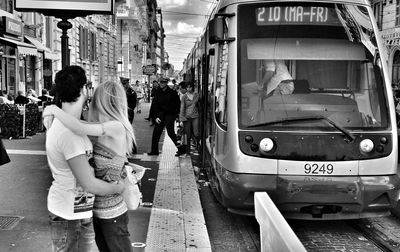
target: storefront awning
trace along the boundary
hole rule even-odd
[[[45,59],[55,60],[59,60],[60,58],[57,53],[55,53],[51,52],[51,50],[40,42],[40,41],[34,38],[29,36],[25,36],[26,40],[27,40],[31,43],[36,47],[38,51],[43,52],[44,54]]]
[[[46,47],[38,40],[29,36],[24,36],[26,39],[27,40],[37,48],[37,50],[42,52],[47,50],[48,51],[50,50]]]
[[[26,55],[30,55],[37,56],[38,54],[36,47],[33,46],[27,43],[22,42],[15,40],[2,37],[0,37],[0,41],[5,43],[10,44],[14,46],[18,49],[19,54]]]

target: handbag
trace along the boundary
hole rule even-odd
[[[10,162],[10,160],[5,148],[1,139],[0,140],[0,165],[3,165]]]
[[[125,165],[127,175],[124,181],[125,181],[125,189],[122,194],[122,195],[127,206],[128,210],[135,210],[141,205],[142,201],[142,194],[141,192],[138,184],[143,176],[146,169],[146,168],[141,169],[141,168],[142,167],[132,163],[129,163]]]

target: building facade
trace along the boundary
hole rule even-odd
[[[39,13],[18,12],[14,10],[14,1],[0,0],[0,89],[15,97],[19,90],[26,92],[32,88],[40,96],[42,88],[51,89],[54,81],[55,73],[62,69],[61,52],[61,38],[62,31],[57,27],[57,23],[62,20],[49,16],[45,16]],[[94,87],[100,83],[109,80],[118,81],[118,35],[118,26],[116,15],[92,15],[68,20],[72,24],[72,28],[68,30],[70,59],[70,65],[80,65],[86,70],[88,81]],[[142,64],[142,58],[139,62],[134,62],[133,69],[138,69]],[[139,46],[132,46],[132,50],[136,50],[137,55],[141,54]],[[144,0],[137,0],[145,6]],[[141,30],[147,30],[146,25]],[[132,71],[134,74],[138,72]]]
[[[388,57],[388,66],[393,88],[397,91],[400,87],[400,0],[372,0],[371,2],[374,12],[377,24],[381,32],[382,37],[387,51]]]
[[[116,6],[117,26],[117,41],[118,63],[118,76],[131,79],[131,84],[138,80],[142,83],[145,81],[147,76],[143,74],[142,67],[146,64],[148,43],[148,8],[145,0],[127,0]]]

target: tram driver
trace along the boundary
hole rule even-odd
[[[276,95],[288,95],[294,93],[294,82],[292,76],[289,72],[284,60],[263,60],[259,63],[259,67],[256,74],[259,78],[253,82],[242,85],[242,97],[243,101],[242,105],[244,106],[242,109],[246,110],[247,117],[243,117],[244,123],[250,123],[246,121],[248,120],[253,123],[257,122],[259,123],[264,121],[262,114],[263,114],[264,108],[263,101],[267,98]]]
[[[268,97],[272,95],[283,95],[292,94],[294,90],[294,86],[293,79],[289,72],[284,60],[263,60],[262,65],[265,69],[265,73],[259,85],[259,86],[263,92],[264,98]]]

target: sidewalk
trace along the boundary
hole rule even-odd
[[[150,148],[144,144],[151,142],[151,129],[143,118],[147,116],[150,104],[146,103],[142,106],[142,113],[135,115],[135,129],[138,139],[142,144],[139,154],[134,157],[139,163],[146,163],[158,166],[158,175],[154,175],[154,180],[142,180],[142,184],[156,183],[154,194],[150,207],[140,207],[136,210],[129,212],[130,221],[129,228],[134,251],[211,251],[211,247],[208,237],[190,157],[184,158],[178,158],[174,156],[176,149],[169,137],[165,137],[161,156],[148,156],[144,153]],[[27,139],[3,140],[12,162],[0,167],[0,251],[35,252],[51,252],[51,240],[48,228],[48,218],[46,196],[52,180],[44,150],[45,134],[41,133]]]

